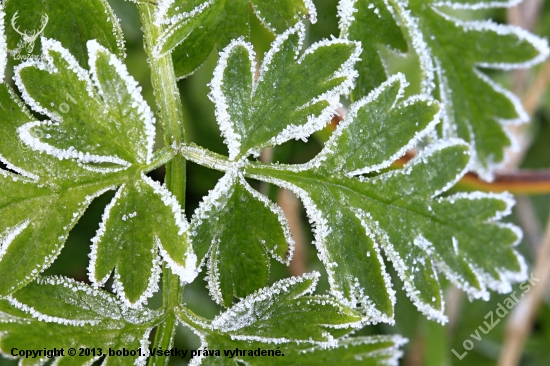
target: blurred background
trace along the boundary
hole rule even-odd
[[[395,326],[381,325],[364,327],[357,335],[398,333],[409,339],[401,364],[409,366],[480,365],[514,365],[537,366],[550,365],[550,285],[536,287],[486,334],[478,332],[480,340],[472,338],[479,326],[488,329],[483,323],[487,314],[495,311],[508,296],[492,293],[489,301],[469,301],[466,295],[452,286],[446,287],[446,307],[450,322],[444,326],[428,320],[420,314],[405,295],[398,277],[392,274],[397,297]],[[458,185],[454,190],[508,190],[516,194],[517,204],[509,220],[521,226],[526,234],[518,249],[527,259],[531,271],[541,274],[550,272],[550,234],[547,222],[550,210],[550,93],[546,92],[550,77],[550,61],[527,71],[503,72],[487,71],[493,78],[515,92],[522,100],[533,121],[514,130],[522,145],[522,152],[514,155],[511,164],[499,174],[494,184],[485,184],[472,177]],[[227,154],[214,117],[214,107],[207,96],[218,53],[213,52],[205,64],[191,77],[179,82],[185,113],[187,139],[218,153]],[[253,186],[281,205],[289,220],[298,246],[290,268],[272,260],[272,281],[314,270],[324,273],[313,246],[311,229],[301,204],[292,193],[252,181]],[[108,193],[96,199],[72,232],[61,255],[44,274],[68,276],[86,282],[90,240],[95,234],[104,208],[114,194]],[[121,0],[108,0],[119,17],[127,43],[127,66],[144,90],[144,96],[151,106],[155,104],[143,45],[138,13],[135,4]],[[550,3],[539,0],[526,0],[520,5],[508,10],[461,12],[454,14],[465,19],[492,19],[497,22],[515,24],[542,36],[550,37]],[[338,121],[318,133],[306,143],[293,141],[263,153],[262,159],[291,163],[307,162],[319,151]],[[202,199],[221,177],[221,173],[188,163],[186,214],[190,217]],[[308,43],[338,35],[336,12],[337,0],[314,0],[318,13],[318,23],[309,26]],[[184,290],[187,306],[200,315],[213,319],[221,310],[210,298],[202,275]],[[418,74],[414,55],[399,57],[388,50],[380,50],[391,71],[403,71],[411,83],[408,92],[413,95],[418,89]],[[251,13],[252,30],[251,37],[259,58],[268,50],[273,37]],[[179,327],[175,347],[182,349],[199,348],[199,339],[187,328]],[[325,274],[317,290],[322,293],[329,289]],[[161,297],[158,293],[148,304],[154,308],[161,305]],[[157,180],[163,180],[164,171],[160,169],[150,174]],[[461,359],[454,354],[462,355],[471,342],[474,347]],[[0,359],[0,365],[13,365],[16,361]],[[186,360],[172,359],[172,365],[186,364]],[[523,292],[517,285],[515,289],[519,295]]]

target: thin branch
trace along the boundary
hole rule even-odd
[[[508,9],[507,16],[508,23],[522,28],[526,30],[532,31],[537,23],[538,23],[540,11],[542,6],[542,0],[526,0],[516,6]],[[528,83],[529,70],[518,70],[514,72],[513,90],[516,95],[523,95]]]
[[[542,238],[542,229],[532,203],[528,197],[523,195],[516,195],[516,204],[515,208],[517,213],[517,217],[520,225],[523,230],[529,246],[532,258],[536,258]]]
[[[525,94],[525,96],[523,99],[523,104],[525,109],[529,115],[533,115],[538,107],[539,104],[550,83],[550,59],[546,61],[537,75],[533,84]]]
[[[505,339],[503,344],[498,366],[518,366],[525,342],[531,330],[535,318],[547,287],[550,282],[550,217],[546,227],[546,231],[542,242],[540,248],[534,268],[533,277],[538,280],[535,286],[530,289],[521,300],[519,304],[513,309],[507,323]]]
[[[509,170],[495,173],[494,181],[490,182],[486,182],[473,173],[469,173],[464,176],[457,185],[457,188],[461,190],[478,190],[490,192],[509,192],[515,194],[537,194],[550,193],[550,170]],[[407,154],[395,162],[392,166],[395,168],[401,168],[415,156],[415,152],[408,152]]]
[[[465,293],[460,289],[454,285],[450,285],[446,292],[446,311],[449,321],[447,327],[450,334],[454,333],[456,326],[459,322],[462,307],[464,303]]]

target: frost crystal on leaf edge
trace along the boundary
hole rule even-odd
[[[301,21],[277,37],[266,54],[259,70],[260,75],[257,81],[253,80],[256,70],[255,53],[251,44],[245,41],[242,37],[231,42],[220,54],[220,59],[214,72],[214,77],[210,83],[211,91],[209,97],[215,105],[216,119],[225,142],[228,147],[230,160],[235,161],[240,157],[241,137],[234,127],[240,121],[232,121],[228,110],[229,106],[222,90],[224,73],[228,65],[228,60],[235,48],[242,47],[246,49],[251,65],[252,90],[250,98],[254,98],[256,87],[261,83],[275,54],[280,51],[280,46],[293,34],[297,34],[299,40],[295,59],[297,64],[301,63],[307,55],[322,47],[328,47],[333,44],[351,44],[355,45],[355,51],[341,66],[335,73],[332,78],[346,78],[339,85],[312,100],[300,108],[306,108],[311,105],[325,100],[329,105],[318,116],[312,115],[308,116],[305,124],[296,126],[291,124],[260,147],[254,147],[242,154],[242,156],[258,155],[261,147],[279,145],[292,139],[305,140],[313,133],[323,128],[332,117],[337,114],[337,108],[341,106],[339,96],[348,94],[352,90],[357,73],[353,68],[361,53],[361,46],[359,42],[345,40],[341,39],[323,40],[312,45],[300,55],[305,37],[306,31],[305,26]]]
[[[4,11],[4,4],[2,1],[0,4],[0,84],[4,83],[5,75],[6,68],[8,60],[8,53],[6,37],[5,30],[4,19],[6,15]]]

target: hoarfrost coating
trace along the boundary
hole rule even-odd
[[[437,82],[443,107],[443,119],[442,138],[459,137],[468,141],[473,149],[471,168],[485,180],[492,180],[494,171],[502,167],[507,163],[508,155],[503,152],[506,147],[517,148],[515,137],[508,131],[507,124],[527,121],[528,117],[517,97],[484,74],[477,68],[486,68],[506,70],[531,67],[545,60],[550,53],[547,41],[515,26],[498,24],[491,21],[464,21],[448,14],[447,8],[476,10],[484,8],[510,7],[520,3],[516,0],[502,1],[436,1],[425,4],[403,0],[390,1],[380,0],[392,15],[394,23],[402,26],[401,34],[405,35],[412,50],[419,57],[422,74],[422,93],[428,95],[434,94]],[[340,30],[343,37],[350,38],[350,29],[360,21],[356,13],[360,11],[372,11],[373,6],[353,0],[341,0],[339,4]],[[500,97],[503,103],[509,103],[515,111],[515,116],[500,117],[512,113],[508,107],[497,111],[487,108],[480,103],[481,97],[476,100],[464,101],[462,90],[475,83],[478,89],[488,86],[494,94],[493,99]],[[501,132],[490,142],[483,134],[483,128],[494,121],[501,125]],[[451,64],[459,59],[467,73],[458,78],[454,69],[458,66]],[[449,50],[461,48],[468,50],[467,54],[460,56],[449,54]],[[456,42],[461,42],[458,46],[446,47],[451,33],[455,36]],[[502,48],[490,54],[479,50],[491,49],[494,45]],[[371,39],[357,39],[363,42],[371,42]],[[521,47],[524,52],[518,51],[514,55],[514,50]],[[478,47],[471,47],[471,43],[477,43]],[[370,70],[358,70],[363,73]]]
[[[353,81],[357,75],[353,68],[354,63],[358,60],[361,50],[359,43],[339,39],[319,41],[300,54],[305,36],[305,26],[300,22],[295,26],[289,29],[275,39],[260,68],[258,81],[253,80],[256,71],[255,54],[251,45],[242,38],[232,41],[222,52],[212,80],[210,84],[211,88],[210,99],[215,103],[216,118],[223,136],[228,147],[230,160],[234,160],[251,155],[258,156],[260,149],[269,146],[279,145],[291,139],[305,140],[314,132],[323,128],[332,117],[337,114],[336,110],[340,105],[340,95],[349,93],[353,86]],[[317,105],[321,102],[326,102],[327,106],[318,113],[306,116],[300,120],[285,126],[265,126],[266,132],[261,138],[251,134],[251,124],[258,123],[263,111],[260,99],[266,96],[258,94],[259,89],[268,83],[267,78],[274,77],[272,67],[281,65],[271,65],[274,58],[279,57],[283,52],[287,52],[286,48],[292,46],[295,64],[286,66],[290,69],[300,66],[308,56],[315,58],[324,49],[328,49],[336,45],[345,45],[355,48],[348,59],[331,75],[327,75],[327,82],[336,79],[342,79],[338,84],[326,91],[310,91],[311,99],[301,105],[292,105],[284,111],[288,114],[297,113],[313,105]],[[245,76],[252,87],[249,93],[244,90],[240,91],[245,99],[238,103],[233,100],[229,101],[227,95],[229,89],[225,89],[228,68],[238,62],[245,60],[236,59],[243,51],[246,55],[250,66],[250,73]],[[285,80],[276,78],[270,86],[271,90],[276,89],[277,85]],[[242,144],[255,138],[257,139],[249,146],[243,147]]]
[[[5,32],[4,19],[6,15],[4,11],[4,4],[3,1],[0,5],[0,83],[4,83],[6,69],[7,65],[8,57],[7,58],[8,52]]]
[[[75,131],[67,131],[63,130],[68,122],[64,121],[64,116],[39,103],[29,93],[21,75],[22,71],[28,68],[34,68],[52,74],[57,74],[64,70],[57,69],[54,59],[54,54],[63,60],[64,65],[60,65],[77,77],[85,86],[91,104],[87,107],[103,113],[102,118],[107,114],[120,108],[125,117],[129,119],[132,123],[126,123],[124,129],[128,136],[125,142],[131,150],[132,158],[139,164],[150,164],[153,154],[153,150],[155,130],[154,126],[155,120],[152,112],[141,96],[141,89],[128,73],[124,64],[95,41],[89,41],[87,45],[89,54],[90,72],[81,68],[76,60],[58,41],[42,38],[44,60],[48,62],[31,60],[24,62],[15,68],[15,81],[27,104],[36,111],[50,117],[52,121],[30,122],[18,128],[21,140],[35,150],[47,153],[60,159],[72,159],[84,163],[83,167],[98,172],[108,172],[119,171],[129,167],[132,163],[118,156],[107,154],[99,148],[94,147],[94,152],[80,151],[73,146],[61,148],[53,146],[36,138],[31,131],[36,128],[46,128],[60,132],[64,131],[66,141],[58,142],[68,144],[82,140],[86,141],[87,136],[74,135]],[[98,64],[101,59],[102,72],[114,72],[116,76],[124,85],[124,89],[113,89],[113,85],[109,85],[103,76],[99,76]],[[96,123],[110,130],[121,128],[121,122],[116,119],[109,120],[97,120]],[[120,166],[105,168],[100,166],[86,165],[91,164],[111,163]],[[108,64],[103,64],[106,57]],[[79,100],[84,97],[79,95]]]

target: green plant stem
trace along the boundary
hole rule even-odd
[[[139,6],[144,35],[145,49],[149,58],[149,63],[151,71],[151,77],[164,134],[164,141],[166,146],[171,146],[175,149],[179,149],[183,142],[185,137],[183,122],[183,113],[172,60],[170,55],[159,58],[153,57],[153,48],[156,41],[162,33],[162,28],[153,24],[154,7],[150,4],[141,4]],[[183,288],[177,275],[173,274],[170,269],[164,266],[163,271],[163,305],[166,312],[165,321],[158,326],[153,346],[165,350],[171,349],[177,324],[174,310],[182,300]],[[184,157],[178,153],[166,166],[165,182],[167,187],[175,196],[183,208],[185,204],[186,170]],[[170,359],[164,355],[159,356],[154,355],[149,360],[149,365],[166,365]]]

